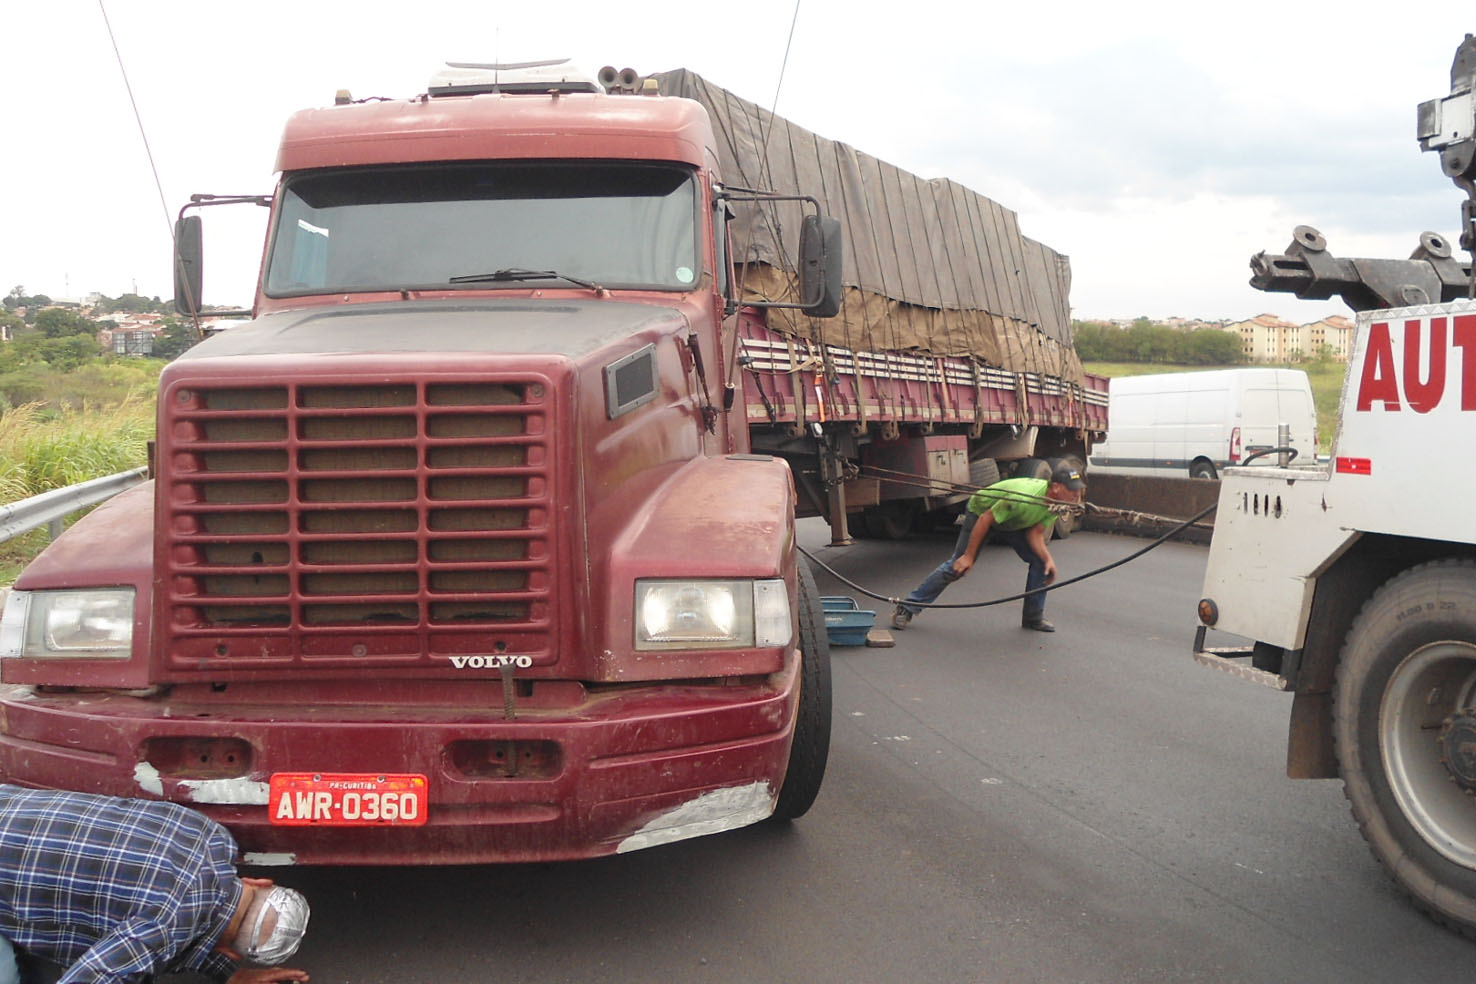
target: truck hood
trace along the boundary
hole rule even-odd
[[[334,307],[270,314],[215,335],[189,350],[177,360],[256,355],[353,354],[375,352],[444,352],[583,355],[639,331],[680,321],[683,316],[674,308],[613,301],[558,300],[544,302],[490,299],[474,301],[414,301]]]

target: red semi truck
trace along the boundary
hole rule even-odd
[[[162,374],[152,481],[108,501],[62,536],[17,579],[0,630],[0,775],[6,782],[189,802],[231,827],[251,864],[455,863],[573,858],[637,849],[807,811],[823,781],[830,728],[829,648],[813,581],[796,551],[795,515],[825,513],[843,541],[848,513],[889,528],[960,501],[957,484],[1042,453],[1084,457],[1091,434],[1105,427],[1105,384],[1082,376],[1068,337],[1051,337],[1031,313],[1065,317],[1065,264],[969,193],[965,207],[990,213],[976,272],[955,275],[987,285],[993,309],[936,308],[868,290],[869,271],[843,273],[839,225],[822,214],[844,187],[806,197],[770,171],[764,193],[724,184],[772,148],[741,138],[753,122],[784,124],[741,100],[640,95],[618,90],[706,86],[697,76],[583,78],[560,64],[452,67],[417,99],[352,101],[294,115],[282,136],[275,195],[244,199],[271,209],[252,321],[205,340]],[[883,327],[903,316],[1019,351],[995,360],[942,346],[890,349],[859,330],[827,337],[818,325]],[[198,312],[202,277],[198,214],[178,225],[179,304]]]

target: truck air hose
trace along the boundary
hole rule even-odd
[[[1208,507],[1186,520],[1140,549],[1118,560],[1088,572],[1032,590],[986,601],[969,603],[925,603],[908,601],[907,605],[922,608],[966,609],[987,607],[1022,599],[1028,596],[1052,591],[1096,576],[1128,563],[1140,557],[1159,546],[1175,535],[1194,524],[1217,508],[1217,504]],[[797,547],[799,552],[839,581],[867,597],[893,605],[900,605],[905,599],[882,595],[868,590],[843,576],[802,547]]]

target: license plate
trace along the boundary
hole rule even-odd
[[[305,773],[279,773],[271,775],[268,808],[269,821],[275,825],[298,826],[416,826],[426,824],[428,813],[427,778],[422,774]]]

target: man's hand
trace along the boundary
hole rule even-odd
[[[264,968],[240,968],[228,979],[228,984],[277,984],[277,982],[306,982],[310,980],[309,974],[302,970],[280,967],[268,967]]]
[[[964,576],[971,568],[994,520],[993,512],[985,511],[976,520],[965,549],[953,562],[953,567],[955,578]]]
[[[1027,543],[1043,564],[1044,582],[1047,586],[1055,581],[1057,570],[1053,557],[1046,545],[1047,535],[1045,525],[1038,524],[1027,531]]]

